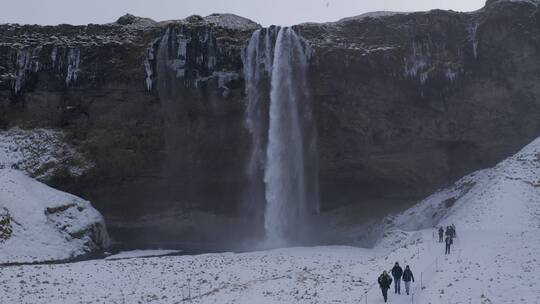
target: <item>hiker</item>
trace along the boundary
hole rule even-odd
[[[445,240],[445,254],[450,254],[450,248],[453,243],[453,240],[451,236],[447,236]]]
[[[451,231],[451,227],[449,226],[447,226],[445,232],[445,236],[447,237],[451,237],[452,233]]]
[[[444,230],[442,226],[440,226],[438,231],[439,235],[439,241],[441,244],[444,240],[443,241]]]
[[[414,277],[412,272],[410,269],[409,265],[406,265],[406,267],[403,273],[402,279],[403,279],[405,286],[406,294],[409,295],[410,289],[411,279],[413,283],[414,281]]]
[[[388,290],[390,287],[392,282],[392,278],[388,275],[387,271],[383,271],[383,273],[379,276],[378,281],[379,285],[381,289],[385,304],[387,301],[387,294]]]
[[[396,262],[394,267],[392,269],[392,276],[394,277],[395,293],[400,294],[400,288],[401,278],[403,274],[403,269],[400,267],[398,262]]]
[[[452,230],[453,238],[456,238],[457,236],[456,229],[454,224],[451,225]]]

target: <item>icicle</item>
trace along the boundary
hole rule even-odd
[[[152,79],[153,73],[151,65],[149,60],[148,57],[147,57],[144,62],[146,74],[146,82],[147,90],[150,91],[151,91],[153,87],[153,83]]]
[[[56,68],[56,64],[58,52],[58,50],[57,46],[54,46],[54,47],[51,52],[51,56],[52,68],[54,69]]]
[[[479,58],[478,57],[478,43],[477,36],[479,25],[478,23],[474,23],[469,29],[470,38],[472,42],[473,54],[475,59]]]
[[[144,63],[146,75],[146,86],[148,91],[152,91],[153,87],[153,79],[154,71],[153,73],[152,63],[155,59],[154,51],[154,46],[155,40],[147,50],[145,59]]]
[[[457,78],[458,74],[458,72],[454,71],[453,70],[449,68],[448,70],[447,68],[445,75],[448,80],[452,82]]]
[[[418,43],[413,41],[412,46],[413,53],[409,56],[404,59],[405,66],[404,67],[404,76],[407,77],[414,78],[418,77],[420,82],[422,85],[426,83],[429,77],[429,71],[427,69],[431,64],[431,55],[430,46],[428,42]]]
[[[68,56],[68,67],[65,81],[67,86],[68,86],[77,81],[80,70],[80,50],[77,48],[73,49],[69,49]]]
[[[32,58],[30,50],[26,49],[22,49],[17,52],[16,71],[16,76],[14,86],[14,91],[17,95],[23,88],[29,73],[31,70],[31,66]]]

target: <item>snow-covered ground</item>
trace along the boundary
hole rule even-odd
[[[11,263],[20,263],[64,260],[87,254],[97,249],[108,246],[108,237],[103,218],[99,212],[93,208],[89,202],[77,197],[51,188],[27,176],[23,172],[10,169],[0,169],[0,264]]]
[[[310,303],[383,303],[379,288],[373,284],[382,270],[391,268],[397,260],[402,265],[410,265],[416,279],[411,296],[390,294],[389,303],[540,303],[540,227],[540,139],[529,145],[521,152],[491,169],[481,171],[466,177],[450,188],[438,192],[404,213],[386,219],[384,236],[373,249],[338,246],[290,248],[238,254],[231,253],[118,260],[97,260],[69,264],[7,267],[0,271],[0,298],[7,303]],[[458,234],[452,254],[445,257],[443,245],[435,241],[433,225],[445,225],[456,224]]]

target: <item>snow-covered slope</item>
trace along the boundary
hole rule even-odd
[[[108,246],[109,241],[104,221],[100,213],[93,208],[89,202],[77,197],[51,188],[27,176],[23,172],[9,169],[0,169],[0,263],[19,263],[69,259],[86,254],[98,249]]]
[[[439,191],[412,208],[396,216],[387,218],[387,228],[393,228],[405,230],[415,230],[434,227],[440,225],[446,226],[453,223],[463,229],[509,231],[522,231],[539,228],[540,220],[540,139],[537,139],[515,155],[505,160],[493,168],[479,171],[465,177],[449,188]]]

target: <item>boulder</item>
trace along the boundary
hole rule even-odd
[[[43,262],[68,260],[92,254],[101,251],[109,246],[109,239],[103,217],[89,202],[78,197],[54,189],[29,177],[20,171],[9,169],[0,169],[0,264]]]

